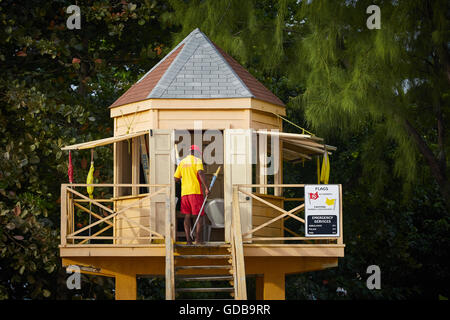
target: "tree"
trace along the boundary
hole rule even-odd
[[[449,32],[449,3],[445,1],[378,1],[377,5],[381,8],[381,30],[369,30],[366,26],[367,15],[363,14],[372,1],[334,1],[330,3],[322,1],[312,1],[304,4],[297,14],[297,21],[303,21],[308,34],[298,41],[298,67],[295,71],[305,83],[306,92],[295,101],[304,108],[306,119],[312,127],[322,132],[346,136],[362,129],[369,122],[374,131],[372,136],[365,142],[365,176],[377,179],[378,191],[383,189],[383,180],[388,174],[386,160],[394,162],[394,173],[403,179],[408,186],[430,172],[439,186],[446,203],[450,203],[450,187],[447,171],[448,130],[444,124],[449,111],[449,90],[450,86],[448,46]],[[386,159],[386,147],[391,145],[395,151],[390,159]],[[430,170],[420,171],[421,156]]]
[[[78,1],[81,11],[82,21],[80,30],[67,30],[66,25],[67,15],[66,8],[73,3],[69,1],[29,1],[19,4],[14,1],[1,1],[0,6],[0,20],[5,31],[0,34],[0,62],[2,73],[0,80],[1,103],[0,118],[0,250],[1,257],[0,298],[24,298],[69,297],[64,285],[65,273],[58,258],[60,182],[67,181],[67,156],[59,149],[65,145],[111,136],[112,126],[107,107],[143,73],[159,60],[166,51],[167,33],[163,31],[158,22],[159,13],[166,7],[163,2],[149,0],[136,4],[125,1]],[[96,166],[99,170],[96,181],[112,181],[111,151],[105,147],[96,151]],[[75,170],[75,181],[84,182],[88,171],[81,160],[88,154],[80,153],[74,160]]]

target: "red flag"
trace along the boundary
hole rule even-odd
[[[69,182],[72,183],[73,183],[73,168],[71,155],[71,151],[69,151],[69,159],[68,172]]]
[[[309,193],[310,200],[314,200],[318,199],[319,195],[318,196],[318,192],[314,193]]]

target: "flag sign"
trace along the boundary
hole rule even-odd
[[[340,233],[339,226],[339,220],[340,200],[339,185],[305,185],[305,237],[339,237]]]

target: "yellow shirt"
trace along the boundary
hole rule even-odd
[[[175,178],[182,178],[181,196],[193,194],[202,194],[200,183],[197,175],[199,170],[204,170],[203,165],[201,159],[197,158],[193,155],[189,155],[182,160],[178,166],[174,175]]]

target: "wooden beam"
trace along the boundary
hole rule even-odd
[[[278,240],[276,241],[283,240],[290,240],[288,241],[297,240],[336,240],[339,238],[335,237],[334,238],[332,237],[252,237],[251,239],[254,241],[269,241],[274,240],[272,241]]]
[[[117,183],[119,184],[112,183],[88,184],[75,183],[71,184],[63,184],[61,185],[64,186],[72,188],[77,187],[86,187],[90,186],[95,187],[168,187],[171,185],[167,184],[130,184],[132,183],[125,184]]]
[[[245,237],[252,234],[257,231],[278,220],[283,218],[283,217],[287,216],[287,213],[282,214],[266,222],[251,230],[243,234],[242,236]]]
[[[135,137],[146,134],[148,134],[148,131],[143,131],[139,132],[117,136],[91,141],[73,145],[62,147],[61,150],[80,150],[98,147],[129,139]]]
[[[78,196],[99,207],[111,213],[113,213],[115,212],[111,209],[94,200],[95,199],[91,199],[78,192],[71,188],[67,188],[67,190]]]
[[[92,239],[93,239],[100,234],[104,232],[112,227],[113,227],[112,223],[111,225],[107,226],[94,234],[85,239],[78,244],[83,244]]]
[[[270,187],[276,187],[295,188],[302,188],[306,185],[302,184],[239,184],[238,186],[241,192],[242,192],[241,187],[243,188],[247,188],[260,187],[264,186],[269,188]]]

